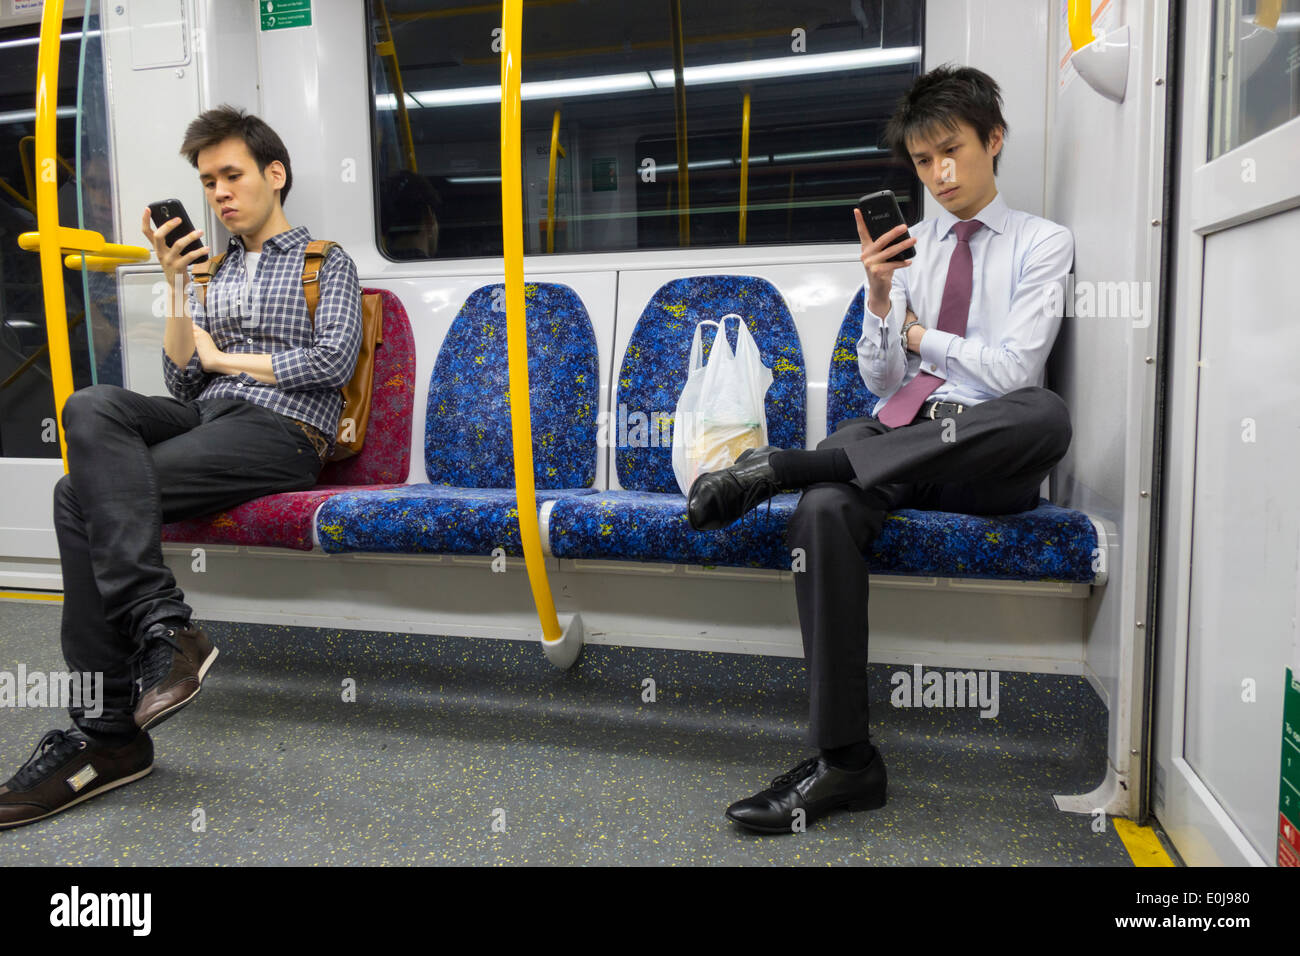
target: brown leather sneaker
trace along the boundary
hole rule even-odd
[[[155,727],[185,706],[199,693],[204,677],[219,653],[201,629],[155,624],[147,633],[139,656],[141,675],[137,678],[138,700],[134,713],[135,724],[143,730]]]
[[[107,791],[134,781],[148,774],[153,768],[153,744],[148,734],[141,732],[131,743],[115,748],[105,747],[92,741],[77,729],[67,731],[55,730],[45,734],[30,757],[12,778],[0,787],[0,829],[20,826],[45,818]]]

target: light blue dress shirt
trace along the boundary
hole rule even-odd
[[[927,400],[974,405],[1026,386],[1042,386],[1046,362],[1059,329],[1064,309],[1065,281],[1073,262],[1074,237],[1068,228],[1034,215],[1009,208],[999,193],[975,217],[985,225],[970,238],[972,261],[972,294],[965,337],[936,329],[949,264],[957,239],[951,228],[960,220],[946,209],[908,229],[917,240],[910,266],[893,271],[889,315],[877,317],[867,306],[870,290],[864,287],[864,324],[857,348],[860,373],[867,387],[881,399],[874,412],[877,418],[891,396],[923,370],[943,380]],[[918,353],[904,350],[899,336],[909,308],[926,328]]]

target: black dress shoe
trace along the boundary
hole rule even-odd
[[[795,811],[802,810],[802,824],[807,826],[830,811],[843,808],[852,811],[878,809],[886,804],[887,777],[882,759],[876,750],[866,768],[858,771],[841,770],[832,766],[821,756],[811,758],[774,780],[771,787],[752,797],[732,804],[725,813],[728,818],[750,829],[764,833],[794,833],[796,822],[801,817]]]
[[[694,530],[718,530],[731,524],[781,490],[769,461],[771,453],[780,450],[769,445],[741,453],[735,464],[719,471],[700,475],[691,486],[687,505],[688,519]]]

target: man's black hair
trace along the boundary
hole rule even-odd
[[[269,125],[259,118],[233,106],[223,105],[204,112],[189,124],[180,152],[197,169],[198,152],[232,138],[241,139],[257,163],[260,174],[271,162],[280,161],[285,172],[285,181],[279,192],[281,205],[286,201],[292,182],[292,175],[289,155],[281,139]]]
[[[989,145],[992,132],[1000,127],[1005,138],[1007,125],[1002,113],[1002,97],[997,83],[982,71],[969,67],[954,68],[944,64],[919,77],[899,102],[884,131],[884,139],[897,158],[911,166],[912,160],[907,144],[908,138],[929,139],[942,130],[957,132],[957,120],[966,121],[975,131],[986,149]],[[993,172],[997,174],[1001,152],[993,158]]]

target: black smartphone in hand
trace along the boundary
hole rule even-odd
[[[862,197],[856,202],[869,234],[874,241],[897,226],[906,222],[892,190],[882,190]],[[896,254],[886,261],[903,261],[914,257],[914,245]],[[903,233],[889,242],[891,246],[909,239],[909,232],[905,229]]]
[[[171,247],[181,238],[195,231],[195,227],[180,201],[176,199],[168,199],[147,204],[156,229],[177,216],[182,220],[179,225],[169,232],[165,239],[167,246]],[[191,242],[180,254],[184,255],[201,248],[203,244],[200,238]],[[208,254],[202,254],[190,264],[195,265],[208,260]]]

